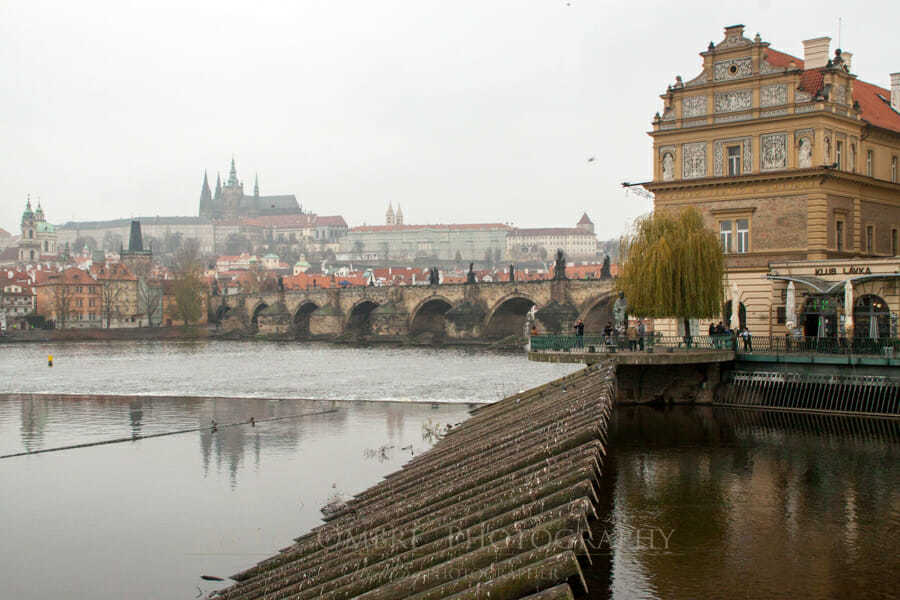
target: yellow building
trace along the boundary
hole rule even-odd
[[[838,297],[845,286],[824,286],[796,279],[808,278],[840,281],[862,277],[869,293],[854,297],[885,307],[884,324],[897,312],[898,233],[900,223],[900,73],[891,74],[891,91],[860,80],[852,72],[851,52],[829,49],[830,37],[805,40],[803,59],[775,50],[757,34],[752,40],[745,37],[743,25],[726,27],[723,40],[702,52],[701,74],[685,82],[679,76],[662,97],[664,109],[653,121],[654,180],[642,185],[654,194],[657,211],[690,205],[699,208],[709,226],[719,234],[726,256],[727,278],[722,320],[730,319],[732,294],[739,296],[741,321],[755,335],[783,334],[791,321],[809,335],[821,334],[818,316],[826,323],[828,334],[840,335],[847,311]],[[798,295],[796,315],[784,315],[788,271],[793,274]],[[657,325],[673,334],[677,326],[674,321]],[[830,306],[827,315],[812,312],[811,306]],[[693,324],[704,332],[708,322]]]

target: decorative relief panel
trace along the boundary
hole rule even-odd
[[[759,116],[762,118],[768,117],[783,116],[790,114],[789,113],[788,109],[779,109],[775,110],[762,111]]]
[[[682,118],[691,118],[705,115],[707,111],[707,98],[704,94],[703,95],[695,96],[684,97],[682,101]]]
[[[816,110],[816,106],[808,104],[806,105],[797,106],[795,110],[796,113],[801,113],[812,112]]]
[[[715,94],[714,107],[716,113],[731,112],[752,109],[752,90],[733,90]]]
[[[663,181],[670,181],[674,179],[674,151],[664,152],[662,156],[661,167],[662,177]]]
[[[812,100],[812,95],[806,91],[800,90],[795,90],[795,102],[800,103],[804,102],[808,102]]]
[[[745,57],[715,62],[714,65],[714,80],[719,81],[739,79],[752,76],[751,57]]]
[[[784,72],[786,69],[774,66],[768,63],[767,61],[763,60],[760,66],[760,74],[767,74]]]
[[[831,96],[833,101],[840,104],[847,104],[847,99],[849,95],[848,91],[847,86],[841,85],[835,85],[832,90]]]
[[[774,85],[762,86],[760,89],[760,106],[764,107],[773,106],[779,106],[787,103],[787,84],[776,84]]]
[[[760,136],[761,170],[773,170],[786,168],[787,164],[787,133],[778,133]]]
[[[719,140],[714,143],[714,176],[723,176],[725,172],[724,164],[725,160],[725,147],[740,144],[742,161],[741,169],[743,174],[752,173],[752,154],[751,137],[723,140]]]
[[[683,162],[682,177],[685,179],[705,177],[707,173],[706,166],[706,142],[691,143],[684,144],[682,148]]]
[[[801,136],[797,142],[797,166],[800,168],[810,168],[812,165],[812,153],[813,149],[811,136]]]

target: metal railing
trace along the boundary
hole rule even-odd
[[[530,337],[530,350],[538,352],[597,352],[604,353],[627,352],[670,352],[694,350],[732,350],[738,353],[783,354],[842,354],[892,356],[900,357],[900,338],[873,339],[869,338],[829,338],[782,336],[751,336],[747,338],[731,335],[666,336],[655,334],[630,338],[626,335],[585,334],[584,336],[566,335],[536,335]]]
[[[735,341],[734,336],[666,336],[655,334],[633,337],[613,334],[609,336],[594,334],[585,334],[584,336],[566,335],[538,335],[530,337],[532,351],[563,352],[606,352],[610,353],[621,352],[668,352],[698,350],[733,350]]]

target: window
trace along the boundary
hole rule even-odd
[[[728,221],[720,221],[720,236],[723,252],[728,253],[731,251],[732,223],[729,219]]]
[[[737,176],[741,174],[741,149],[739,145],[727,147],[728,175],[731,176]]]
[[[749,219],[736,219],[737,235],[737,253],[747,253],[749,250]]]
[[[776,318],[777,324],[785,325],[786,321],[786,307],[782,306],[776,308]]]
[[[838,169],[842,169],[843,167],[842,157],[843,153],[843,141],[836,141],[836,158],[835,162]]]
[[[898,182],[897,175],[898,160],[896,156],[893,156],[891,162],[891,180],[894,184]]]
[[[866,175],[873,178],[873,151],[868,149],[866,157]]]
[[[869,224],[866,228],[866,252],[871,254],[874,250],[874,226]]]
[[[855,173],[857,168],[856,162],[856,145],[851,143],[850,148],[850,153],[849,158],[850,166],[850,170]]]
[[[837,220],[835,224],[836,246],[837,251],[843,251],[844,231],[843,232],[844,222],[841,220]]]
[[[891,252],[892,256],[898,256],[898,228],[893,228],[891,234]]]

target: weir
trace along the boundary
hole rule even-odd
[[[566,598],[589,591],[581,567],[590,561],[591,520],[596,519],[597,492],[606,451],[607,428],[615,397],[615,378],[610,364],[600,364],[472,411],[471,418],[451,430],[433,448],[346,503],[319,526],[276,555],[232,577],[239,583],[218,593],[224,599],[281,598],[366,598],[372,600],[408,598]]]

